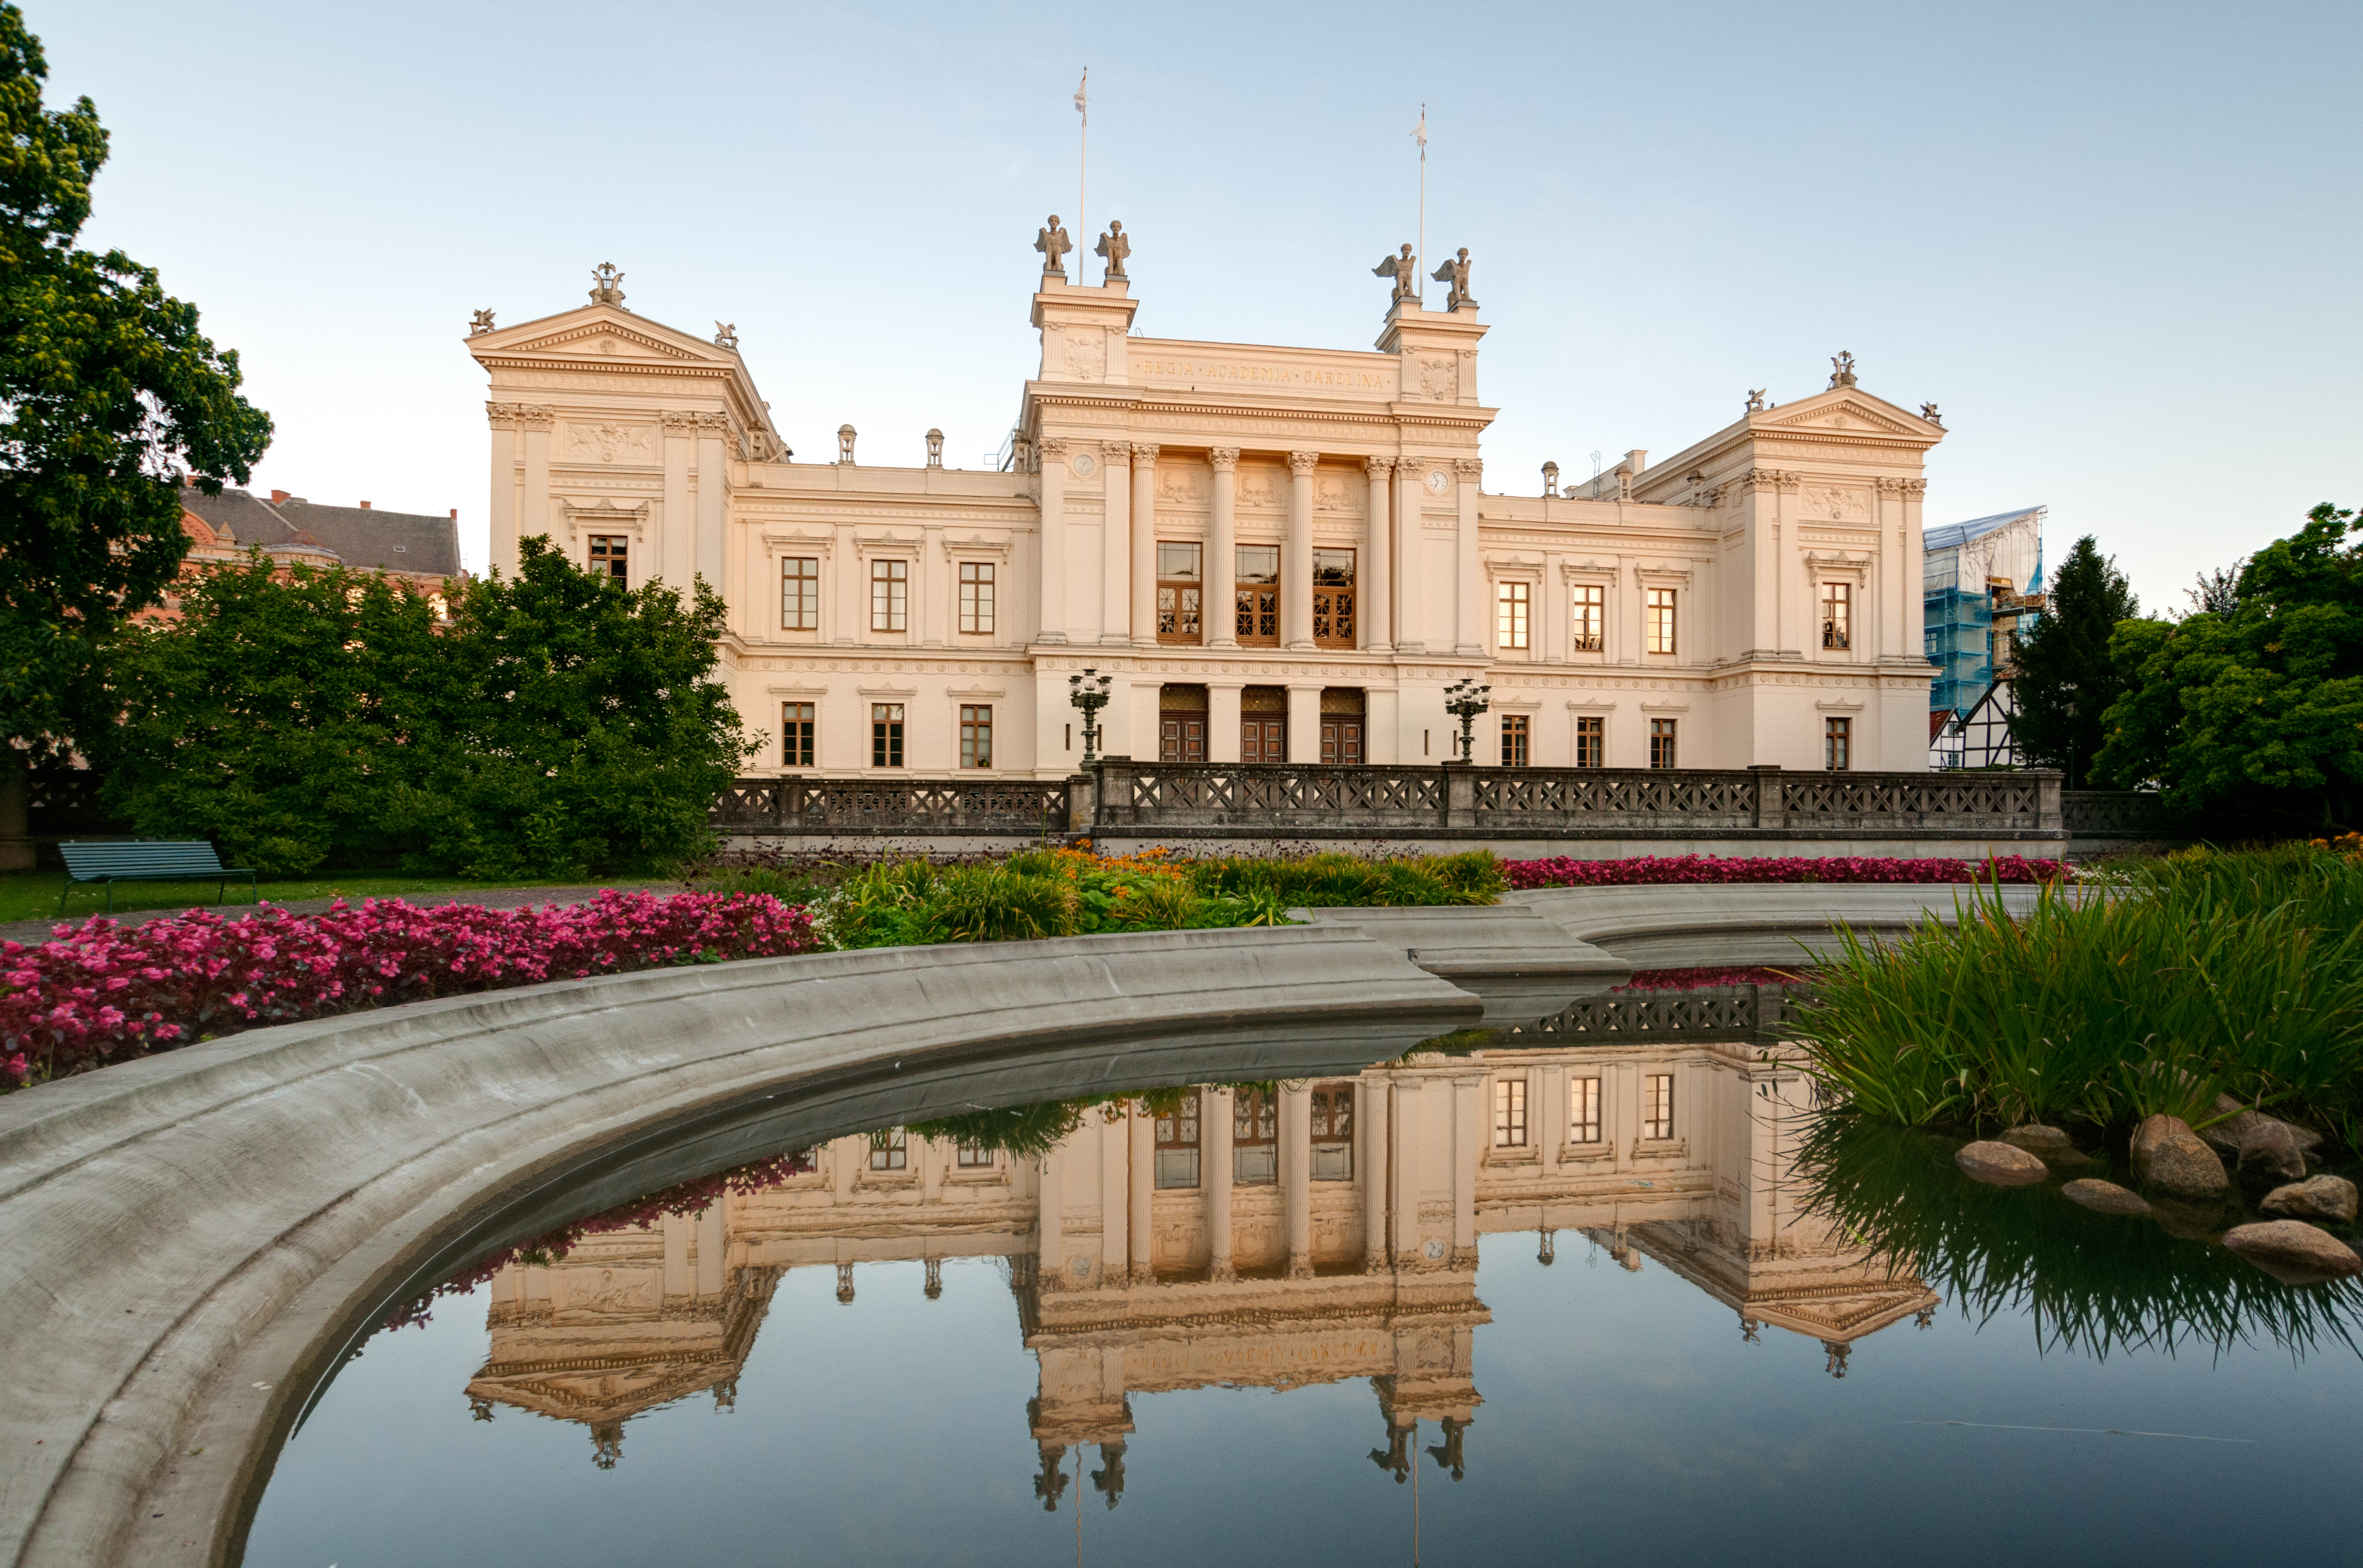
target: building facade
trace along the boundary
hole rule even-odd
[[[730,612],[721,670],[748,724],[768,737],[749,773],[1065,776],[1085,749],[1069,686],[1086,668],[1114,678],[1103,750],[1146,760],[1392,765],[1446,760],[1457,724],[1443,710],[1445,689],[1471,676],[1492,684],[1475,760],[1517,766],[1925,768],[1929,671],[1920,638],[1922,463],[1943,427],[1861,391],[1842,355],[1825,391],[1781,406],[1752,395],[1741,418],[1656,466],[1640,451],[1575,493],[1485,491],[1480,348],[1488,329],[1459,279],[1449,309],[1430,312],[1400,283],[1371,351],[1136,337],[1129,279],[1082,286],[1050,266],[1030,303],[1041,349],[1001,469],[945,469],[936,434],[924,469],[862,465],[850,425],[822,462],[793,460],[728,329],[712,343],[634,315],[609,268],[583,308],[505,328],[482,312],[466,347],[489,375],[493,563],[514,570],[520,537],[545,535],[578,562],[624,578],[716,584]]]

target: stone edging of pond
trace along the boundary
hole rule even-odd
[[[1961,885],[1817,883],[1620,886],[1529,889],[1506,895],[1501,902],[1532,909],[1570,934],[1637,967],[1774,966],[1812,961],[1838,948],[1831,926],[1840,922],[1862,934],[1892,938],[1931,919],[1953,925],[1972,890]],[[1999,889],[2003,907],[2018,916],[2033,909],[2041,890],[2032,886],[2005,884]]]

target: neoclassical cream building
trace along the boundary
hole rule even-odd
[[[1419,764],[1448,756],[1445,688],[1472,675],[1492,685],[1477,761],[1546,766],[1925,769],[1928,683],[1920,602],[1923,459],[1943,427],[1861,391],[1843,356],[1824,392],[1779,406],[1752,395],[1740,419],[1658,464],[1640,451],[1570,493],[1507,494],[1484,489],[1481,345],[1489,328],[1462,288],[1437,312],[1399,289],[1371,351],[1136,337],[1129,280],[1084,286],[1048,267],[1030,303],[1041,352],[1002,469],[946,469],[936,432],[924,469],[861,464],[849,425],[822,461],[793,459],[728,328],[711,342],[632,314],[611,268],[580,309],[504,328],[482,312],[466,346],[490,378],[493,562],[513,569],[520,536],[546,534],[576,560],[625,577],[716,584],[730,610],[722,668],[744,721],[768,737],[752,774],[1062,777],[1083,755],[1069,679],[1088,667],[1114,678],[1103,750],[1147,761]]]

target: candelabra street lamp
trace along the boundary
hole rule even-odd
[[[1096,715],[1111,700],[1112,677],[1097,674],[1095,668],[1086,668],[1082,674],[1071,677],[1071,703],[1084,715],[1083,734],[1085,745],[1082,765],[1089,767],[1093,763],[1101,731]]]
[[[1490,684],[1478,684],[1474,677],[1469,677],[1446,689],[1446,712],[1459,718],[1461,762],[1470,764],[1473,755],[1473,723],[1477,716],[1490,711]]]

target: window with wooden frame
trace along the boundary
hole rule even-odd
[[[1195,543],[1158,543],[1157,547],[1157,640],[1161,644],[1197,646],[1204,642],[1202,613],[1203,597],[1202,547]]]
[[[1821,585],[1822,647],[1828,650],[1845,650],[1851,647],[1851,584],[1845,582],[1825,581]]]
[[[871,631],[882,633],[907,632],[909,562],[902,560],[878,560],[871,563]]]
[[[1317,1085],[1311,1089],[1311,1179],[1343,1181],[1353,1178],[1354,1084],[1341,1082]]]
[[[1674,1079],[1670,1073],[1646,1076],[1643,1139],[1654,1141],[1670,1140],[1674,1135]]]
[[[782,625],[784,630],[816,631],[819,624],[820,600],[818,558],[791,557],[782,559]]]
[[[1348,649],[1358,646],[1358,626],[1356,612],[1356,552],[1350,549],[1315,549],[1313,553],[1313,595],[1314,641],[1320,646]]]
[[[996,566],[992,562],[963,561],[959,564],[959,630],[963,635],[989,635],[994,631]]]
[[[1675,719],[1652,719],[1649,723],[1649,767],[1656,769],[1672,769],[1677,767],[1677,743],[1678,723]]]
[[[1243,646],[1278,646],[1280,642],[1280,548],[1275,546],[1237,546],[1235,588],[1237,603],[1235,638]]]
[[[1277,1179],[1278,1112],[1276,1092],[1259,1088],[1241,1088],[1233,1095],[1235,1185],[1273,1185]]]
[[[982,704],[960,704],[960,728],[959,742],[960,766],[965,769],[985,769],[993,767],[993,707]]]
[[[1599,584],[1577,584],[1571,588],[1571,649],[1575,652],[1602,652],[1604,647],[1604,618],[1605,587]]]
[[[1578,715],[1574,720],[1574,767],[1596,768],[1604,767],[1604,717]]]
[[[1525,767],[1529,765],[1530,750],[1530,716],[1523,714],[1503,714],[1500,720],[1501,765],[1505,767]]]
[[[979,1170],[994,1168],[996,1162],[995,1152],[985,1146],[963,1143],[958,1146],[956,1157],[957,1168],[962,1170]]]
[[[1651,654],[1672,655],[1677,652],[1676,631],[1677,590],[1670,588],[1651,588],[1645,591],[1645,625],[1647,652]]]
[[[1847,717],[1831,717],[1825,720],[1825,769],[1835,771],[1850,769],[1851,736],[1851,719]]]
[[[1184,1091],[1181,1102],[1172,1111],[1154,1117],[1154,1185],[1157,1189],[1195,1189],[1200,1184],[1202,1090],[1193,1088]]]
[[[904,709],[902,703],[872,703],[872,767],[900,768],[904,765]]]
[[[1527,1144],[1526,1079],[1522,1077],[1496,1078],[1494,1086],[1493,1131],[1492,1143],[1495,1148],[1522,1148]]]
[[[591,536],[588,540],[587,558],[592,575],[609,577],[620,586],[628,586],[627,564],[629,537],[623,536]]]
[[[1570,1079],[1570,1115],[1568,1142],[1571,1143],[1598,1143],[1603,1140],[1601,1115],[1601,1079],[1595,1076]]]
[[[1497,584],[1497,647],[1503,651],[1525,651],[1530,646],[1530,585],[1523,581],[1504,581]]]
[[[900,1126],[871,1132],[870,1139],[869,1168],[873,1171],[900,1171],[907,1168],[907,1142],[905,1130]]]
[[[815,766],[816,730],[815,704],[808,701],[788,701],[782,703],[782,766],[788,767],[809,767]]]

